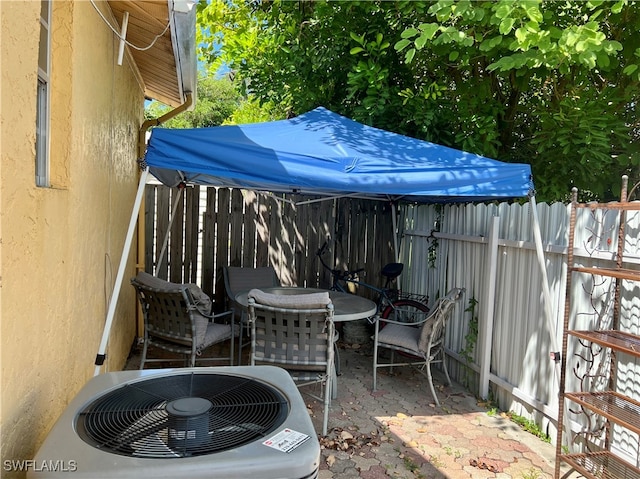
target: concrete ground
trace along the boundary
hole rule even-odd
[[[319,479],[444,478],[452,479],[485,478],[547,479],[554,477],[555,447],[524,431],[506,417],[490,414],[471,393],[458,384],[446,387],[438,371],[434,371],[434,379],[441,405],[435,405],[424,376],[409,368],[395,368],[392,376],[385,368],[378,376],[378,391],[372,392],[372,356],[370,347],[340,344],[341,374],[338,378],[338,396],[332,402],[329,420],[329,434],[325,437],[319,437],[322,449]],[[303,394],[316,430],[321,431],[323,407],[321,403]],[[139,351],[135,351],[125,369],[137,369],[139,362]],[[163,365],[159,367],[175,367],[176,363]]]

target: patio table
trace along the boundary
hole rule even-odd
[[[363,297],[347,293],[316,288],[290,287],[272,287],[260,289],[266,293],[275,294],[305,294],[321,292],[328,292],[331,300],[334,306],[334,322],[341,322],[365,319],[374,316],[377,310],[376,304],[372,301]],[[248,307],[248,291],[244,291],[235,296],[235,300],[244,307]]]

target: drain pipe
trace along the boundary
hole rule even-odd
[[[146,150],[146,133],[151,127],[158,126],[190,108],[193,103],[193,94],[190,92],[186,94],[185,103],[168,112],[156,119],[145,120],[139,130],[138,145],[138,158],[143,158]]]

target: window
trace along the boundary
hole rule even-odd
[[[49,187],[49,86],[50,64],[50,36],[51,0],[41,1],[40,28],[40,36],[38,66],[38,78],[36,124],[36,151],[35,180],[37,186]]]

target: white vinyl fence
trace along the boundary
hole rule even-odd
[[[451,376],[480,395],[483,366],[488,369],[489,395],[502,409],[512,411],[537,423],[555,442],[559,387],[556,366],[550,355],[561,344],[566,292],[566,259],[570,206],[561,203],[537,205],[550,297],[551,320],[546,317],[542,272],[535,251],[531,204],[425,205],[403,207],[402,211],[400,259],[406,266],[401,280],[403,291],[428,294],[431,302],[452,287],[464,287],[466,292],[446,330]],[[613,214],[580,210],[576,225],[575,255],[589,266],[614,259],[617,246],[617,224]],[[573,329],[593,329],[596,321],[602,321],[609,316],[612,302],[613,281],[600,278],[574,278],[572,290]],[[639,285],[624,280],[622,289],[621,328],[639,334]],[[627,221],[627,240],[625,248],[625,268],[639,269],[638,247],[640,214],[629,211]],[[637,398],[640,390],[640,369],[634,360],[627,360],[621,367],[625,394]],[[638,439],[624,434],[615,441],[625,451],[638,451]],[[469,334],[472,313],[467,308],[475,300],[474,316],[479,320],[479,334]],[[492,254],[488,245],[493,228],[498,234],[497,254]],[[567,389],[580,390],[577,377],[567,371]],[[581,428],[580,418],[573,416],[572,428]],[[569,350],[570,367],[577,366]],[[637,452],[632,454],[634,463],[638,462]]]

